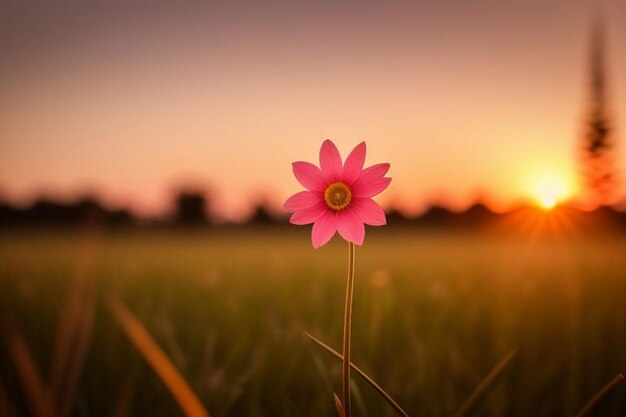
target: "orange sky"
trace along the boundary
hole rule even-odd
[[[334,3],[252,2],[205,5],[163,3],[155,7],[117,1],[108,6],[57,5],[34,8],[6,5],[0,22],[0,193],[22,203],[41,192],[70,197],[86,190],[97,190],[109,203],[126,204],[143,213],[159,213],[167,208],[169,193],[177,184],[187,182],[211,184],[220,213],[233,218],[243,213],[251,200],[265,199],[278,202],[300,188],[290,172],[292,160],[316,161],[322,139],[333,138],[345,155],[360,140],[368,141],[368,163],[389,161],[394,182],[380,200],[417,211],[425,202],[444,198],[457,208],[482,195],[491,195],[500,208],[536,194],[548,182],[556,182],[566,195],[574,192],[576,179],[576,145],[584,109],[590,28],[596,2],[589,0],[533,2],[447,1]],[[626,167],[626,76],[626,1],[605,1],[610,105],[620,144],[617,165]]]

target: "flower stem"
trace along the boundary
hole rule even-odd
[[[351,322],[352,307],[354,274],[355,266],[355,246],[353,242],[349,242],[349,254],[348,277],[347,281],[345,305],[344,316],[343,341],[343,402],[345,417],[350,417],[350,408],[351,403],[350,398],[350,368]]]
[[[624,378],[623,374],[619,373],[592,398],[592,399],[587,402],[583,408],[575,417],[582,417],[588,414],[600,400],[604,398],[607,394],[621,382]]]

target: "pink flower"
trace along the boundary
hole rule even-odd
[[[385,176],[391,166],[386,162],[363,169],[366,153],[366,145],[363,141],[353,149],[343,164],[338,149],[332,141],[326,139],[320,149],[320,168],[308,162],[293,162],[293,171],[296,178],[307,190],[296,193],[287,200],[283,206],[286,210],[294,212],[289,223],[300,225],[313,223],[312,236],[312,243],[315,248],[319,248],[328,242],[337,231],[347,241],[362,245],[365,237],[364,224],[379,226],[386,224],[386,218],[383,210],[372,198],[386,189],[391,182],[391,178]]]

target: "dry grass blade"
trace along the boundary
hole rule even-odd
[[[73,354],[67,368],[65,386],[61,396],[57,398],[58,406],[58,417],[66,417],[70,415],[72,407],[75,402],[76,393],[85,358],[90,344],[93,328],[93,324],[95,312],[95,297],[93,284],[88,286],[87,291],[83,300],[83,305],[81,315],[81,321],[77,330],[77,339],[74,348]]]
[[[109,309],[117,322],[135,347],[149,364],[167,387],[178,403],[184,413],[188,417],[209,417],[209,414],[197,397],[169,359],[152,338],[138,319],[128,310],[126,306],[116,299],[111,299],[109,303]]]
[[[82,310],[87,307],[84,303],[85,294],[88,290],[88,280],[95,261],[96,248],[99,237],[99,231],[95,225],[88,224],[84,232],[83,243],[77,267],[69,287],[66,302],[60,314],[50,370],[50,384],[53,398],[62,398],[63,386],[66,379],[67,367],[71,365],[72,343],[83,337],[77,333],[81,327],[83,319]]]
[[[350,365],[353,370],[363,378],[377,391],[381,394],[392,407],[402,415],[406,417],[409,417],[407,413],[395,402],[392,397],[388,394],[371,378],[363,371],[351,362]],[[308,337],[326,350],[340,360],[343,361],[343,356],[327,345],[309,333],[305,331],[304,332]]]
[[[0,321],[3,325],[7,343],[7,349],[15,366],[28,401],[29,408],[34,416],[39,417],[52,417],[52,398],[26,342],[16,324],[15,324],[10,312],[4,310]]]
[[[335,392],[333,392],[333,395],[337,412],[338,412],[339,417],[345,417],[345,413],[343,405],[341,401]]]
[[[68,293],[64,307],[60,315],[50,371],[50,387],[53,398],[56,404],[57,417],[65,417],[70,415],[73,406],[79,381],[92,333],[95,307],[94,285],[91,275],[95,262],[97,245],[99,241],[100,231],[97,223],[88,223],[85,227],[82,248],[77,269],[68,288]]]
[[[134,386],[132,380],[128,380],[123,387],[118,395],[117,399],[113,408],[113,417],[125,417],[129,415],[129,411],[131,400],[134,390]]]
[[[518,349],[516,348],[505,355],[491,370],[471,394],[454,415],[454,417],[460,417],[465,415],[475,404],[480,397],[496,378],[509,364],[516,354]]]
[[[619,373],[606,385],[591,399],[590,399],[576,416],[577,417],[582,417],[586,415],[594,408],[596,404],[600,401],[613,389],[620,383],[622,382],[624,378],[623,374]]]

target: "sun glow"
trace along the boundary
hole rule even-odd
[[[540,197],[539,202],[542,208],[546,210],[549,210],[555,207],[557,203],[557,199],[553,196],[549,195],[545,195]]]
[[[563,201],[571,197],[574,193],[574,186],[573,181],[566,177],[554,174],[538,176],[532,183],[532,194],[538,206],[545,210],[550,210],[554,208]]]

